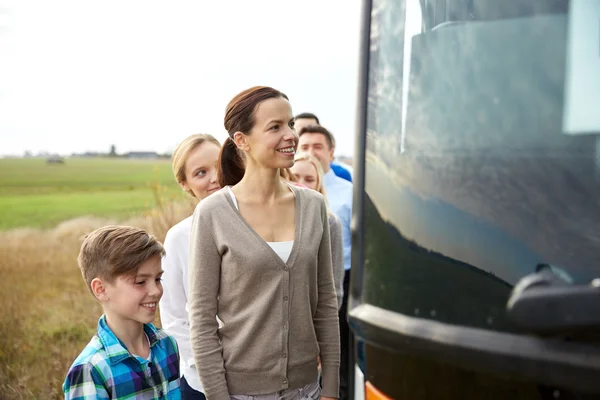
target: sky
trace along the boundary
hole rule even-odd
[[[108,151],[113,143],[119,153],[130,151],[170,152],[186,136],[195,133],[211,133],[221,140],[226,138],[223,122],[225,106],[236,93],[255,85],[271,86],[289,95],[294,113],[314,112],[337,139],[337,156],[352,156],[354,151],[360,17],[360,0],[222,0],[216,1],[92,0],[0,0],[0,155],[22,155],[25,151],[57,153],[63,155],[88,151]]]

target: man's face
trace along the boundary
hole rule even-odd
[[[327,140],[326,136],[320,133],[304,133],[299,140],[298,148],[303,152],[307,152],[316,158],[321,164],[324,173],[328,172],[330,168],[330,164],[334,158],[334,148],[330,147],[329,143]]]
[[[315,119],[313,118],[298,118],[300,119],[295,119],[295,128],[298,135],[301,131],[301,129],[307,126],[317,126],[319,125]]]

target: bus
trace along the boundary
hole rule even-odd
[[[600,399],[600,0],[364,0],[363,7],[355,155],[352,266],[348,312],[354,343],[351,368],[353,399]]]

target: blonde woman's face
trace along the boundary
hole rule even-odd
[[[185,181],[180,185],[187,191],[191,191],[200,201],[220,188],[217,181],[217,177],[216,164],[218,159],[220,148],[215,144],[211,142],[204,142],[192,150],[188,158],[185,163]]]
[[[296,161],[291,170],[297,180],[297,182],[309,188],[314,190],[318,190],[318,183],[319,183],[317,170],[314,165],[310,162],[305,160]]]

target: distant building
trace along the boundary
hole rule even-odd
[[[46,160],[47,164],[64,164],[64,158],[58,155],[52,155],[48,157],[47,158]]]
[[[102,156],[101,155],[101,154],[97,152],[92,152],[88,151],[81,154],[76,155],[79,157],[89,158],[98,157]]]
[[[127,158],[142,159],[155,159],[159,158],[159,155],[155,152],[136,151],[127,153]]]

